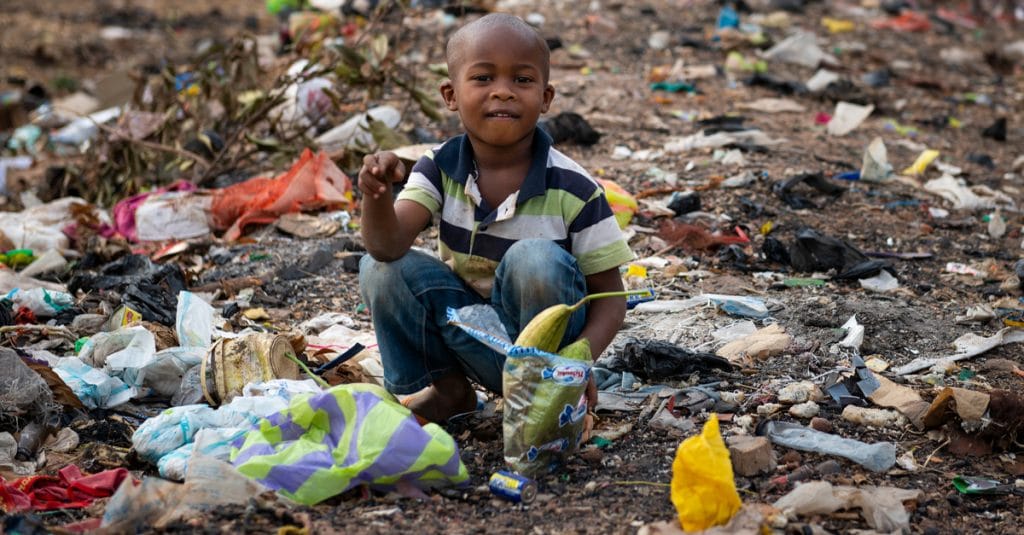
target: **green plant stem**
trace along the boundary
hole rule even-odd
[[[308,375],[315,381],[323,388],[330,388],[330,384],[320,377],[316,375],[302,362],[296,356],[291,353],[287,353],[286,356],[294,362]]]
[[[570,311],[575,311],[590,300],[609,297],[623,297],[631,295],[636,295],[650,292],[650,289],[643,289],[639,290],[618,291],[612,292],[605,292],[587,295],[575,304],[569,307]]]

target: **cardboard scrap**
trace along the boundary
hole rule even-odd
[[[923,419],[929,408],[930,404],[922,399],[919,393],[907,386],[896,384],[884,376],[876,374],[875,377],[880,386],[866,397],[874,404],[882,407],[895,409],[905,416],[919,430],[924,428]]]
[[[954,388],[948,387],[943,389],[930,405],[923,418],[924,428],[934,428],[941,427],[949,418],[951,411],[955,412],[966,428],[980,426],[982,417],[988,409],[990,398],[988,394],[961,388]]]

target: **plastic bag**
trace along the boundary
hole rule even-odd
[[[893,175],[893,167],[888,161],[886,147],[881,137],[874,137],[864,152],[860,176],[861,181],[876,182],[881,182],[890,179]]]
[[[190,405],[168,409],[155,417],[147,419],[134,433],[132,437],[133,447],[139,456],[155,464],[163,457],[187,444],[191,444],[195,435],[200,429],[218,427],[243,427],[258,420],[257,416],[234,410],[228,405],[215,410],[205,405]]]
[[[638,209],[638,202],[634,196],[621,186],[615,182],[605,179],[598,179],[605,191],[605,196],[612,210],[618,224],[621,229],[625,229]]]
[[[227,241],[233,241],[241,237],[246,225],[272,223],[282,214],[326,208],[346,209],[352,206],[352,182],[330,159],[325,152],[314,154],[307,149],[287,172],[275,178],[259,177],[216,191],[211,206],[211,226],[220,229],[227,229],[223,237]]]
[[[321,389],[311,380],[300,381],[277,380],[262,384],[247,385],[246,396],[236,397],[230,404],[222,406],[215,410],[204,404],[187,405],[171,408],[154,417],[147,419],[135,432],[132,437],[133,447],[142,458],[156,464],[164,477],[180,479],[187,469],[188,459],[192,457],[193,442],[198,442],[203,429],[216,431],[214,437],[231,435],[234,439],[241,435],[238,430],[248,431],[261,418],[285,409],[292,399],[302,394],[317,393]],[[211,442],[202,447],[224,454],[223,444],[214,449]],[[217,457],[226,460],[226,454]]]
[[[208,303],[191,292],[181,291],[178,295],[178,302],[175,326],[180,346],[208,349],[213,336],[213,324],[215,311]]]
[[[183,518],[196,518],[229,504],[244,504],[257,498],[265,489],[237,472],[231,465],[213,458],[200,456],[189,466],[184,486],[154,477],[145,477],[139,485],[129,479],[122,484],[107,504],[102,518],[101,533],[135,533],[164,527]]]
[[[156,353],[152,361],[145,365],[141,370],[140,376],[143,377],[143,384],[152,390],[157,396],[165,398],[172,398],[180,389],[184,378],[187,372],[200,364],[206,353],[202,348],[174,347]]]
[[[207,219],[212,197],[192,192],[170,192],[148,197],[137,208],[134,214],[134,219],[137,241],[156,241],[181,240],[206,236],[210,231]]]
[[[448,309],[449,324],[456,325],[475,338],[493,349],[506,355],[505,367],[503,371],[503,394],[505,401],[503,424],[505,461],[510,467],[523,474],[533,475],[543,471],[575,451],[580,439],[587,410],[585,392],[591,373],[590,361],[570,359],[533,348],[518,346],[508,341],[507,333],[494,309],[487,305],[475,305],[457,309]]]
[[[249,426],[236,428],[205,428],[198,431],[194,436],[194,442],[190,442],[160,458],[156,463],[160,476],[169,480],[180,481],[185,479],[191,460],[200,456],[210,457],[225,462],[229,460],[231,449],[231,443],[246,434],[249,430]]]
[[[71,209],[76,205],[88,206],[85,200],[75,197],[67,197],[44,204],[28,208],[20,212],[0,212],[0,231],[18,248],[31,249],[39,254],[54,249],[65,255],[73,254],[77,256],[78,252],[70,248],[69,238],[63,232],[64,227],[76,221]],[[97,211],[102,223],[110,220],[103,211]]]
[[[591,373],[589,360],[578,360],[547,354],[534,350],[532,354],[508,354],[503,372],[503,395],[505,403],[503,425],[505,462],[516,471],[528,475],[538,474],[576,450],[580,440],[587,411],[586,389]]]
[[[14,350],[7,348],[0,348],[0,369],[3,369],[3,378],[0,382],[0,421],[21,415],[35,415],[54,408],[53,394],[44,379],[29,367]]]
[[[909,515],[902,502],[919,498],[922,494],[920,490],[908,490],[891,487],[879,487],[867,486],[859,488],[847,486],[834,486],[827,482],[817,481],[802,484],[775,502],[773,506],[791,516],[808,516],[827,515],[841,509],[859,508],[867,523],[871,528],[884,533],[909,531]]]
[[[132,398],[133,390],[121,380],[86,364],[76,357],[68,357],[61,360],[53,369],[81,401],[86,406],[90,408],[112,408],[127,402]]]
[[[673,476],[671,482],[671,499],[676,508],[682,528],[686,531],[698,531],[729,522],[741,506],[741,501],[735,486],[729,452],[720,434],[717,415],[713,413],[705,424],[701,434],[687,439],[679,445],[673,465]]]
[[[136,395],[144,395],[137,390],[144,385],[145,379],[144,368],[154,361],[156,355],[155,336],[144,327],[138,326],[119,330],[112,334],[128,331],[122,334],[130,334],[131,338],[124,348],[106,356],[104,369],[119,377],[127,384],[137,389]]]
[[[15,309],[26,308],[32,311],[35,316],[43,318],[53,317],[74,304],[74,299],[70,294],[39,288],[21,289],[15,288],[7,294],[6,298],[12,301]]]
[[[366,384],[348,384],[334,387],[322,393],[295,398],[288,408],[263,420],[237,443],[232,452],[232,462],[240,472],[302,504],[313,505],[362,484],[383,490],[392,490],[402,481],[424,487],[466,483],[469,477],[453,438],[438,425],[431,423],[421,427],[411,412],[379,386]]]

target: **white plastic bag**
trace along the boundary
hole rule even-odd
[[[213,326],[215,311],[208,303],[191,292],[181,291],[178,295],[178,302],[175,325],[180,345],[184,347],[209,348],[213,335]]]
[[[33,288],[25,289],[15,288],[8,293],[6,298],[12,301],[15,309],[26,308],[30,310],[39,318],[51,318],[74,304],[74,298],[69,294],[57,291],[51,291],[44,288]]]
[[[199,365],[206,352],[201,348],[174,347],[157,352],[152,361],[145,365],[141,372],[144,386],[152,389],[155,394],[164,398],[171,398],[178,392],[185,374],[191,369]]]
[[[133,390],[121,380],[102,371],[89,366],[76,357],[68,357],[61,360],[53,369],[82,402],[86,406],[90,408],[112,408],[127,402],[132,398]]]
[[[208,195],[179,191],[150,196],[136,209],[135,216],[137,234],[139,241],[153,241],[180,240],[205,236],[210,233],[208,218],[212,197]]]

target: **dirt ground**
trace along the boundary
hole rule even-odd
[[[1021,294],[1004,284],[1021,254],[1021,213],[1013,207],[1002,210],[1008,232],[992,239],[982,211],[956,210],[940,198],[904,181],[880,183],[831,181],[846,190],[837,196],[822,195],[804,184],[793,189],[813,201],[814,207],[793,210],[773,191],[773,184],[799,173],[822,172],[826,177],[860,168],[864,147],[881,135],[897,172],[912,164],[923,146],[941,151],[941,161],[961,167],[967,183],[1003,191],[1021,204],[1021,170],[1011,166],[1024,151],[1024,79],[1021,66],[997,60],[949,64],[939,52],[952,47],[988,53],[1024,36],[1021,31],[991,20],[974,29],[934,23],[929,32],[902,32],[859,23],[851,33],[830,34],[820,21],[825,16],[852,20],[856,2],[809,2],[801,11],[788,13],[792,24],[817,32],[825,50],[839,59],[834,71],[854,82],[854,90],[794,95],[742,82],[750,73],[722,72],[727,52],[712,36],[718,3],[654,0],[647,2],[506,2],[513,14],[544,14],[543,34],[566,45],[553,53],[551,78],[557,94],[549,115],[572,110],[603,134],[595,146],[558,146],[593,173],[644,196],[630,242],[638,258],[661,257],[670,267],[648,269],[648,281],[662,299],[681,299],[702,293],[758,295],[774,305],[772,316],[795,340],[783,354],[733,372],[704,373],[669,385],[714,384],[716,390],[746,395],[733,417],[722,419],[723,436],[741,433],[733,419],[773,400],[779,387],[851,366],[845,356],[829,349],[845,335],[840,327],[854,314],[866,332],[859,354],[879,356],[895,368],[919,357],[951,353],[951,341],[968,332],[991,335],[1001,327],[998,319],[983,325],[958,325],[954,319],[970,307]],[[638,411],[600,413],[599,431],[625,426],[630,430],[603,448],[591,447],[560,472],[540,479],[540,497],[530,506],[517,506],[493,497],[485,478],[502,467],[500,415],[451,424],[472,481],[466,488],[432,492],[428,501],[354,491],[314,507],[267,509],[254,504],[224,508],[166,529],[183,533],[280,533],[283,526],[306,527],[310,533],[634,533],[647,524],[675,517],[669,495],[672,459],[681,439],[698,432],[707,414],[693,415],[694,431],[673,433],[652,429]],[[0,15],[0,84],[29,79],[57,96],[116,69],[152,69],[184,59],[204,42],[243,32],[274,33],[278,23],[257,3],[229,0],[217,3],[38,1],[7,6]],[[907,504],[912,533],[1018,533],[1023,500],[1018,496],[961,496],[950,483],[956,475],[981,476],[1012,484],[1024,471],[1013,450],[974,457],[946,453],[944,439],[911,427],[870,429],[842,420],[838,404],[823,402],[820,416],[830,421],[836,434],[869,442],[894,441],[899,456],[911,452],[920,467],[874,473],[844,459],[774,447],[780,461],[776,474],[735,478],[744,503],[771,503],[793,488],[772,479],[832,458],[840,461],[840,471],[813,477],[837,484],[892,486],[923,491],[923,498]],[[265,279],[252,304],[267,308],[280,326],[293,325],[327,311],[351,313],[361,331],[373,328],[359,298],[352,254],[361,251],[359,232],[344,230],[327,240],[298,240],[269,227],[253,232],[246,244],[200,242],[183,258],[195,286],[251,275]],[[787,277],[809,277],[759,256],[765,237],[758,231],[770,222],[773,236],[788,244],[804,226],[890,260],[901,289],[893,293],[868,293],[854,281],[831,280],[819,287],[791,287],[781,283]],[[712,215],[714,228],[730,234],[736,225],[752,237],[742,254],[676,245],[656,236],[673,190],[698,190],[702,209]],[[736,320],[712,310],[698,309],[673,313],[630,312],[611,354],[629,337],[668,340],[684,347],[709,349],[712,331]],[[666,142],[701,131],[700,120],[738,114],[783,144],[743,152],[744,164],[725,166],[711,149],[662,153]],[[1005,345],[965,362],[936,383],[978,390],[1021,388],[1021,376],[985,368],[990,359],[1008,359],[1024,366],[1020,345]],[[652,70],[680,62],[687,66],[710,64],[720,68],[713,76],[693,80],[697,94],[651,91]],[[444,32],[429,12],[408,12],[409,36],[423,64],[440,62]],[[874,103],[872,117],[847,136],[830,136],[815,116],[833,113],[837,99]],[[790,521],[785,533],[852,533],[869,527],[854,510]],[[274,275],[283,267],[301,265],[325,248],[335,257],[310,277],[286,281]],[[788,97],[806,108],[796,113],[760,113],[740,106],[763,97]],[[409,114],[404,129],[421,125],[441,139],[459,132],[456,120],[430,124],[421,114]],[[782,80],[807,81],[815,69],[770,61],[768,73]],[[753,171],[759,178],[740,190],[708,186],[742,171]],[[981,279],[948,273],[949,262],[990,265]],[[884,373],[932,400],[937,385]],[[998,117],[1008,120],[1005,142],[981,135]],[[860,77],[888,68],[890,84],[871,88]],[[654,32],[667,31],[674,45],[657,51],[647,40]],[[129,38],[103,39],[98,30],[114,25],[132,30]],[[613,158],[618,146],[653,153],[645,158]],[[889,119],[916,130],[912,135],[887,126]],[[767,37],[781,41],[787,30],[766,28]],[[431,229],[419,245],[431,249],[437,242]],[[934,218],[928,208],[947,208],[947,218]],[[156,473],[135,460],[130,467],[138,473]],[[928,253],[908,260],[891,253]],[[807,423],[782,413],[771,418]],[[749,1],[759,14],[773,11]],[[753,58],[753,46],[736,49]],[[403,24],[396,14],[384,24]]]

